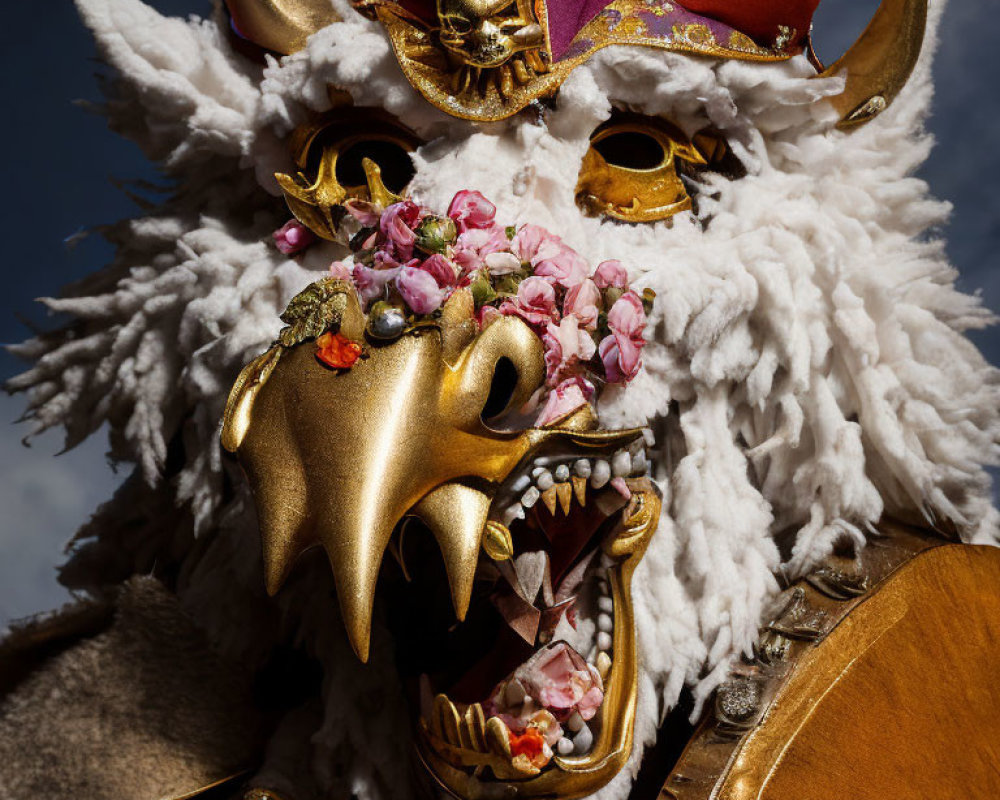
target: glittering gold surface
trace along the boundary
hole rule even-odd
[[[662,119],[628,115],[598,129],[592,138],[591,145],[583,160],[576,190],[577,202],[591,214],[606,216],[628,222],[649,222],[666,219],[692,207],[692,202],[678,172],[677,159],[700,165],[706,164],[705,158],[679,129]],[[634,168],[608,162],[595,146],[615,135],[633,133],[650,137],[662,150],[661,162],[649,168]]]
[[[231,15],[240,33],[253,42],[266,49],[282,54],[290,54],[302,49],[310,35],[339,19],[330,0],[225,0]]]
[[[508,433],[491,430],[481,419],[497,361],[507,357],[519,373],[508,408],[520,408],[545,379],[541,341],[520,319],[506,316],[493,323],[449,362],[444,357],[444,339],[437,327],[419,328],[389,345],[368,344],[366,355],[349,370],[333,371],[318,363],[311,341],[288,347],[265,381],[259,374],[260,361],[253,363],[234,388],[229,405],[240,412],[227,417],[222,436],[227,446],[238,442],[236,452],[247,473],[256,500],[262,533],[268,591],[277,592],[301,551],[320,543],[329,555],[349,637],[362,660],[367,658],[375,583],[383,555],[395,527],[407,515],[421,517],[437,538],[447,565],[457,615],[464,616],[489,505],[499,485],[526,455],[545,443],[563,442],[578,449],[605,449],[637,439],[641,431],[586,431],[555,427]]]
[[[872,119],[884,110],[900,92],[910,76],[919,56],[925,32],[928,6],[927,0],[883,0],[869,25],[855,44],[846,54],[821,73],[819,77],[842,76],[846,79],[845,92],[830,100],[842,116],[840,126],[847,128],[858,126]]]
[[[777,598],[775,616],[765,625],[753,656],[737,661],[663,787],[661,796],[673,800],[800,800],[804,798],[849,798],[860,800],[920,797],[927,794],[951,800],[1000,796],[1000,774],[996,770],[1000,737],[1000,692],[993,674],[1000,649],[1000,596],[995,587],[1000,571],[1000,549],[949,544],[936,533],[883,519],[876,535],[856,557],[833,555]]]
[[[470,61],[442,46],[438,29],[428,29],[392,3],[371,2],[368,6],[385,27],[404,74],[429,102],[451,115],[466,119],[488,121],[508,118],[536,100],[553,95],[572,70],[602,48],[611,45],[636,45],[716,57],[760,61],[781,61],[790,57],[790,53],[758,46],[750,38],[734,31],[725,42],[718,41],[706,26],[693,24],[675,27],[668,33],[651,31],[641,16],[656,12],[658,5],[639,0],[615,0],[581,30],[570,47],[570,55],[554,63],[547,45],[537,54],[528,53],[515,71],[513,58],[501,68],[483,74],[478,66],[469,72]],[[544,30],[546,16],[542,10],[537,16]]]
[[[275,173],[275,177],[285,196],[289,209],[300,222],[322,238],[336,242],[339,237],[339,221],[344,214],[343,205],[348,200],[370,201],[382,207],[399,200],[383,183],[380,165],[365,158],[364,169],[367,179],[364,185],[346,186],[338,179],[337,164],[342,155],[355,146],[373,142],[389,142],[410,153],[420,144],[419,138],[391,116],[377,109],[342,107],[297,127],[290,138],[291,155],[299,171],[294,174]]]

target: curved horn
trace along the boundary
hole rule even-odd
[[[331,0],[225,0],[235,27],[242,36],[264,48],[285,55],[293,53],[303,49],[310,35],[340,19],[333,7]]]
[[[858,40],[845,55],[820,73],[817,77],[829,77],[844,73],[847,83],[843,93],[830,99],[842,117],[837,127],[852,128],[868,122],[888,107],[906,83],[919,57],[926,27],[928,0],[883,0],[873,18]]]

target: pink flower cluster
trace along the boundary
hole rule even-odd
[[[586,260],[557,236],[535,224],[510,229],[496,223],[496,207],[478,191],[461,191],[452,199],[446,216],[437,216],[407,199],[380,211],[365,203],[346,207],[364,228],[355,238],[353,263],[333,262],[331,274],[352,281],[367,307],[379,300],[402,303],[416,316],[433,315],[457,288],[470,287],[475,302],[477,321],[482,329],[502,315],[516,315],[525,321],[544,341],[548,394],[538,424],[548,424],[588,402],[595,393],[594,378],[609,383],[625,383],[634,378],[641,366],[646,310],[643,298],[629,288],[627,272],[618,260],[603,261],[592,274]]]

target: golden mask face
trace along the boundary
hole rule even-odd
[[[523,423],[520,411],[545,380],[543,348],[537,336],[517,317],[501,317],[479,333],[457,292],[436,323],[415,327],[388,344],[371,337],[355,292],[345,283],[327,278],[299,295],[282,317],[288,324],[273,347],[245,368],[229,396],[222,437],[246,471],[258,510],[268,591],[277,592],[302,551],[320,545],[329,557],[347,633],[360,658],[367,660],[373,610],[381,607],[395,637],[402,681],[410,693],[420,758],[434,781],[460,797],[581,797],[596,791],[621,770],[631,751],[636,700],[637,660],[630,582],[658,522],[660,494],[646,474],[643,430],[599,430],[588,406],[542,429]],[[560,623],[572,609],[600,621],[590,667],[582,667],[580,678],[602,688],[604,700],[592,718],[558,720],[520,691],[525,666],[548,660],[580,667],[588,653],[569,652]],[[330,369],[317,358],[317,337],[332,330],[362,344],[363,354],[349,369]],[[534,737],[514,735],[500,716],[504,713],[532,714]],[[621,480],[617,489],[609,481],[612,467]],[[559,729],[559,741],[541,742]]]
[[[576,190],[577,203],[585,213],[635,223],[652,222],[667,219],[678,213],[692,208],[692,199],[681,176],[722,160],[725,148],[723,140],[705,134],[699,135],[695,144],[678,128],[665,119],[625,113],[617,113],[593,133],[590,147],[583,160]]]

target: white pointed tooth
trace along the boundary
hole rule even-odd
[[[508,526],[516,519],[525,519],[525,514],[523,506],[519,503],[515,503],[507,508],[504,512],[502,517],[503,525]]]
[[[613,629],[613,620],[610,615],[602,613],[598,615],[597,625],[599,631],[610,633]]]
[[[582,728],[576,734],[573,739],[574,749],[577,754],[585,754],[589,752],[593,745],[593,734],[585,723]]]
[[[610,588],[608,583],[605,579],[598,580],[598,589],[601,596],[606,597],[610,594]]]
[[[569,718],[567,722],[567,726],[570,731],[575,733],[581,730],[585,723],[579,712],[574,712]]]
[[[569,739],[565,737],[561,737],[557,745],[558,754],[565,756],[571,754],[574,750],[574,743]]]
[[[611,477],[611,468],[607,461],[601,460],[597,460],[593,465],[593,471],[590,479],[592,487],[596,489],[601,488],[607,484]]]
[[[535,466],[531,471],[531,477],[536,478],[542,473],[547,471],[545,467],[539,466]]]
[[[505,698],[508,706],[514,707],[519,706],[523,703],[526,696],[525,689],[517,679],[509,681],[505,690]]]
[[[607,651],[611,649],[613,643],[611,634],[608,632],[602,631],[598,633],[597,644],[599,651]]]
[[[644,450],[640,450],[632,457],[631,464],[631,471],[633,475],[641,475],[646,473],[647,469],[647,462],[646,455]]]
[[[544,492],[551,488],[554,484],[554,480],[552,475],[548,470],[544,470],[536,476],[535,481],[538,489]]]
[[[606,652],[602,651],[598,655],[596,661],[596,667],[603,681],[606,681],[610,673],[612,662],[609,655]]]
[[[655,446],[655,436],[651,428],[646,427],[642,431],[642,435],[647,447],[652,448]]]
[[[590,461],[586,459],[579,459],[574,464],[573,469],[576,475],[583,478],[590,478],[592,471],[592,467]]]
[[[569,467],[565,464],[560,464],[556,469],[554,474],[557,481],[562,482],[567,482],[570,476]]]
[[[521,499],[521,505],[525,508],[532,508],[537,502],[540,496],[538,489],[533,486],[525,491]]]
[[[614,454],[611,464],[612,473],[616,477],[623,477],[629,474],[631,467],[631,458],[627,450],[621,450]]]
[[[531,482],[531,476],[526,474],[521,474],[511,485],[511,491],[515,494],[522,492],[530,486]]]
[[[598,598],[598,607],[600,611],[607,614],[612,614],[614,606],[612,598],[605,595]]]

